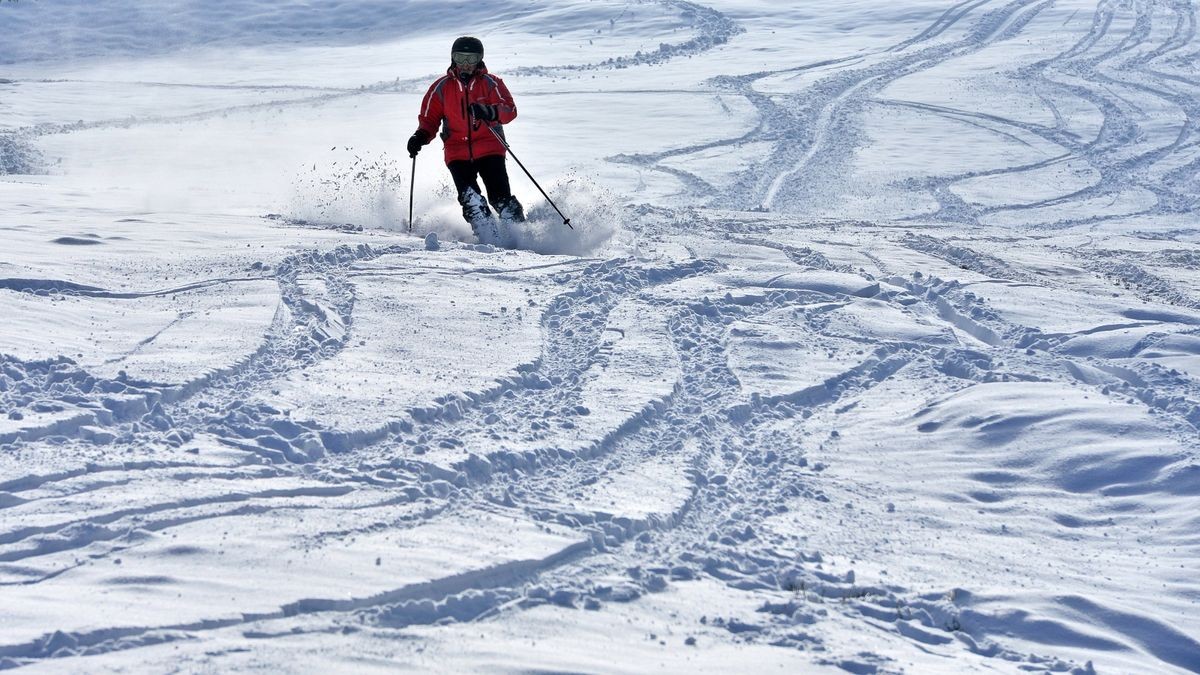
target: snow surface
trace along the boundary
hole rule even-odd
[[[0,517],[0,669],[59,672],[392,671],[807,672],[1200,672],[1200,41],[1191,0],[897,0],[555,2],[18,0],[0,9]],[[512,160],[509,174],[531,217],[510,251],[477,244],[459,215],[436,143],[412,164],[403,151],[421,97],[457,35],[478,34],[521,109],[507,139],[573,225],[571,230]]]

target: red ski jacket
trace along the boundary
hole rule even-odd
[[[419,128],[431,140],[436,133],[440,124],[446,164],[458,160],[471,160],[488,156],[505,154],[505,147],[485,125],[490,126],[503,137],[501,125],[511,122],[518,114],[511,94],[501,79],[488,73],[482,61],[465,82],[460,78],[456,68],[452,65],[445,75],[433,83],[423,99],[418,117]],[[497,106],[498,121],[490,123],[473,120],[469,113],[469,107],[473,102]]]

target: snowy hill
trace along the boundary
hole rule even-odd
[[[608,2],[19,2],[0,3],[0,313],[0,658],[0,669],[77,672],[467,670],[793,672],[1200,672],[1200,226],[1200,54],[1194,2],[1031,0],[771,3],[757,0]],[[466,33],[484,40],[488,66],[512,89],[521,114],[505,131],[516,154],[576,228],[571,231],[512,159],[508,174],[530,214],[511,251],[478,244],[461,218],[437,142],[411,163],[404,149],[424,89],[446,68],[450,41]]]

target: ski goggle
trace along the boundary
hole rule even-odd
[[[481,61],[482,57],[481,54],[469,52],[452,52],[452,62],[457,66],[476,65]]]

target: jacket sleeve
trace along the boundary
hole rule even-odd
[[[442,77],[432,84],[422,100],[421,106],[418,115],[418,129],[424,132],[431,141],[436,136],[444,114],[444,103],[443,88],[446,78]]]
[[[495,96],[499,99],[493,102],[497,107],[499,124],[506,124],[514,120],[517,116],[517,109],[512,96],[504,82],[499,77],[494,77],[495,83]]]

